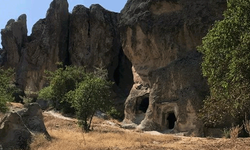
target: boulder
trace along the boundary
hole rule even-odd
[[[37,134],[44,134],[50,140],[50,136],[47,131],[43,121],[42,111],[37,103],[32,103],[23,108],[17,108],[19,109],[12,108],[11,112],[5,115],[5,117],[1,120],[0,125],[0,144],[4,150],[19,149],[26,149],[28,148],[31,141],[32,137],[33,136]]]

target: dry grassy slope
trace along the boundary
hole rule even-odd
[[[118,127],[119,122],[112,120],[107,121],[98,118],[94,118],[93,123],[93,127],[94,131],[87,133],[83,133],[77,124],[77,120],[66,120],[52,116],[51,114],[45,113],[44,118],[45,124],[49,133],[53,137],[51,142],[46,141],[42,135],[36,137],[34,141],[31,145],[32,150],[97,150],[219,150],[228,150],[235,149],[246,150],[250,149],[250,138],[239,138],[235,141],[228,139],[203,138],[193,137],[187,137],[171,135],[155,135],[144,133],[136,132],[132,130],[128,130],[122,129]],[[115,123],[115,125],[111,125],[111,122]]]

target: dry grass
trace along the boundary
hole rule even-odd
[[[236,140],[237,139],[239,134],[241,131],[243,127],[244,126],[240,126],[238,125],[236,126],[231,128],[230,131],[230,139],[232,140]]]
[[[238,138],[232,142],[232,140],[228,139],[207,138],[189,137],[178,136],[162,134],[163,135],[153,135],[146,133],[129,130],[121,129],[117,124],[120,122],[111,121],[116,123],[116,125],[112,125],[108,122],[102,119],[94,118],[93,123],[93,127],[94,131],[87,133],[83,133],[80,127],[78,127],[76,119],[71,121],[59,119],[48,115],[47,114],[44,118],[47,129],[52,138],[52,141],[46,141],[44,136],[37,137],[31,145],[31,150],[210,150],[227,149],[229,150],[234,149],[238,149],[245,150],[250,149],[250,138]]]
[[[244,128],[245,130],[248,134],[250,137],[250,120],[245,119],[245,121],[243,121]]]

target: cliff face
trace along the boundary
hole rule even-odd
[[[4,52],[6,59],[1,60],[5,62],[5,66],[16,68],[20,60],[22,47],[24,46],[27,41],[27,31],[26,20],[26,16],[27,15],[23,14],[16,21],[13,19],[9,20],[5,27],[6,28],[1,30],[2,38],[2,45],[4,49],[4,50],[8,50],[8,52],[4,51],[3,50],[3,54]]]
[[[130,62],[123,53],[120,41],[120,35],[118,29],[118,14],[116,13],[107,11],[99,5],[92,5],[90,9],[80,5],[74,8],[71,15],[68,11],[68,4],[67,0],[53,0],[50,5],[45,18],[40,20],[33,26],[31,35],[27,37],[26,15],[21,15],[16,22],[13,18],[7,23],[6,28],[2,30],[2,41],[3,49],[0,55],[4,58],[0,58],[5,67],[12,67],[16,69],[16,80],[19,87],[24,90],[38,91],[47,84],[44,75],[44,70],[56,70],[57,68],[56,62],[61,62],[65,65],[71,65],[86,66],[90,71],[95,67],[105,68],[108,69],[109,78],[116,83],[115,90],[121,94],[128,94],[132,84],[132,79],[131,64]],[[126,74],[125,80],[128,82],[123,82],[124,77],[120,74]]]
[[[56,62],[62,62],[66,65],[86,66],[90,71],[95,67],[107,68],[111,80],[115,82],[114,91],[122,97],[126,97],[124,127],[128,127],[139,128],[145,130],[150,130],[154,129],[158,130],[175,131],[193,131],[199,135],[202,124],[197,117],[197,112],[200,108],[204,98],[208,93],[208,88],[201,74],[200,65],[202,56],[197,52],[196,47],[201,44],[202,37],[204,37],[214,21],[222,19],[222,13],[226,8],[226,0],[129,0],[120,14],[107,11],[99,5],[92,5],[89,9],[81,5],[76,6],[73,10],[71,15],[68,11],[68,4],[66,0],[53,0],[47,12],[46,18],[38,21],[33,27],[31,36],[27,37],[26,20],[25,15],[20,16],[17,21],[11,20],[7,23],[6,28],[2,30],[3,48],[0,60],[7,67],[15,67],[17,72],[17,82],[23,90],[27,90],[36,91],[42,88],[46,83],[44,77],[44,70],[53,70],[57,69]]]
[[[202,77],[200,67],[201,59],[201,55],[197,52],[196,47],[201,44],[202,37],[204,37],[214,21],[222,19],[222,13],[226,7],[226,1],[187,0],[150,0],[146,1],[140,0],[129,0],[121,13],[120,24],[121,38],[124,52],[132,63],[134,80],[134,84],[128,97],[125,104],[125,112],[124,127],[136,127],[145,130],[150,130],[155,129],[160,131],[165,130],[168,132],[175,131],[190,131],[200,135],[201,123],[197,117],[197,112],[201,107],[202,101],[208,93],[208,88],[205,81]]]
[[[56,62],[66,62],[67,58],[68,38],[68,27],[69,21],[68,4],[66,0],[60,1],[62,0],[54,0],[51,4],[46,14],[46,18],[40,20],[33,26],[31,35],[28,39],[30,40],[24,44],[26,45],[22,49],[20,60],[17,69],[16,67],[17,75],[17,82],[21,87],[21,88],[26,90],[37,91],[43,87],[45,83],[44,76],[44,70],[55,70],[57,66],[56,67]],[[11,61],[7,56],[7,62]]]

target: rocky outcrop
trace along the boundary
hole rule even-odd
[[[7,67],[14,67],[16,70],[16,81],[18,86],[23,90],[36,92],[46,85],[47,83],[44,72],[46,70],[54,71],[57,67],[56,62],[61,62],[65,65],[73,65],[84,66],[91,71],[95,67],[107,69],[108,71],[109,79],[115,82],[114,90],[121,95],[127,96],[133,83],[132,80],[131,63],[123,53],[120,38],[120,34],[118,30],[118,22],[119,14],[112,12],[106,10],[99,5],[92,5],[89,9],[81,5],[76,6],[71,15],[68,11],[68,4],[67,0],[53,0],[47,12],[46,18],[40,20],[33,26],[31,35],[27,37],[26,19],[25,15],[20,16],[17,21],[11,20],[7,23],[6,28],[2,31],[3,45],[3,49],[1,61],[3,61],[3,65]]]
[[[29,37],[29,41],[23,49],[20,60],[19,65],[16,69],[17,69],[17,83],[24,89],[33,91],[37,91],[43,87],[45,83],[44,74],[44,70],[55,70],[57,67],[56,62],[62,62],[66,63],[68,58],[67,50],[68,46],[68,31],[69,21],[68,4],[67,0],[53,0],[48,10],[45,18],[38,21],[33,27],[31,36]],[[9,51],[9,49],[6,50]]]
[[[107,68],[110,80],[115,82],[114,89],[121,104],[127,98],[125,104],[125,118],[123,122],[125,127],[129,127],[138,128],[144,130],[163,130],[181,132],[190,131],[201,134],[202,124],[197,117],[197,113],[201,106],[203,98],[208,94],[208,88],[205,80],[201,77],[200,65],[202,56],[197,52],[196,47],[201,44],[202,37],[204,37],[214,21],[222,19],[222,13],[226,8],[226,0],[129,0],[120,14],[107,11],[99,5],[92,5],[89,9],[81,5],[76,6],[73,10],[71,15],[68,11],[68,4],[66,0],[53,0],[47,13],[46,18],[38,21],[33,27],[31,36],[27,37],[26,32],[25,17],[21,17],[16,21],[10,20],[2,34],[3,41],[2,62],[7,66],[12,66],[16,67],[17,77],[17,82],[23,90],[39,91],[46,83],[44,77],[44,70],[55,70],[57,67],[56,62],[63,62],[63,64],[71,64],[81,66],[85,66],[91,71],[94,67]],[[13,58],[13,62],[9,61]]]
[[[208,92],[206,82],[202,77],[200,69],[201,57],[195,47],[201,44],[201,40],[205,35],[215,20],[222,19],[222,13],[226,6],[226,1],[222,0],[218,1],[194,0],[182,0],[178,1],[172,0],[151,0],[147,1],[139,0],[129,0],[121,13],[120,25],[121,37],[124,52],[133,64],[134,85],[125,104],[125,114],[124,125],[130,124],[137,125],[138,128],[145,130],[150,130],[154,129],[159,130],[173,129],[176,131],[187,131],[198,130],[202,127],[200,122],[197,118],[197,112],[201,107],[202,101]]]
[[[9,67],[16,68],[20,60],[22,48],[24,47],[26,42],[27,42],[27,34],[26,15],[24,14],[20,16],[19,16],[16,22],[14,19],[9,20],[5,27],[6,28],[1,30],[2,38],[2,42],[3,50],[8,50],[7,54],[6,51],[2,56],[6,58],[3,60],[5,64],[5,67]]]
[[[120,35],[118,29],[118,13],[111,12],[106,10],[102,7],[97,4],[96,5],[92,5],[89,9],[82,5],[75,6],[70,17],[69,36],[69,46],[70,62],[74,65],[81,66],[85,66],[91,71],[94,67],[101,68],[107,68],[109,78],[116,83],[115,91],[118,87],[122,93],[128,94],[132,84],[132,79],[131,64],[123,53],[121,44],[120,39]],[[124,81],[124,77],[120,74],[126,76],[127,81]]]
[[[39,105],[34,103],[35,104],[30,104],[25,108],[17,110],[13,110],[2,119],[0,123],[0,148],[1,146],[4,150],[15,149],[27,149],[29,146],[30,141],[31,143],[32,136],[36,135],[37,134],[43,134],[49,139],[51,138],[50,137],[46,129],[43,121],[42,110],[41,110]]]

